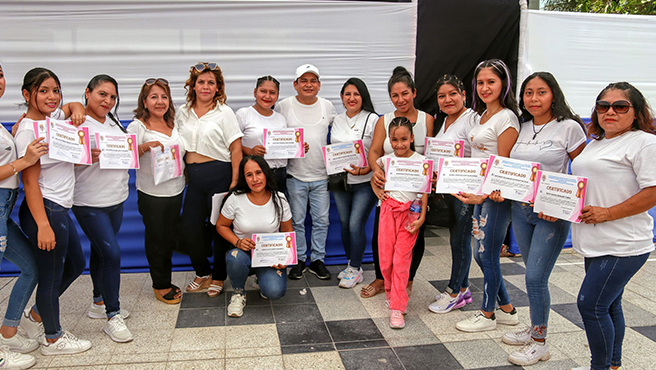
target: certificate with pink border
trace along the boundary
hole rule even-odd
[[[297,264],[296,244],[294,231],[284,233],[253,234],[252,239],[255,243],[255,247],[252,251],[251,263],[251,267],[255,268],[260,267],[270,267],[276,265],[283,265],[287,266]]]
[[[542,211],[545,215],[576,223],[580,222],[578,218],[585,203],[585,197],[587,186],[587,178],[545,171],[538,171],[537,175],[538,179],[538,184],[534,204],[534,212],[538,213]]]
[[[360,167],[367,167],[367,161],[362,141],[357,139],[357,141],[327,145],[322,147],[322,151],[327,174],[330,175],[342,172],[345,172],[344,168],[352,169],[351,164]]]
[[[410,192],[431,193],[431,182],[433,171],[433,161],[428,159],[422,160],[414,160],[402,158],[386,158],[385,167],[385,175],[386,179],[385,186],[385,190],[403,191]]]
[[[71,124],[71,121],[64,121],[56,120],[46,117],[46,125],[48,132],[48,137],[49,149],[48,156],[52,159],[77,164],[83,164],[88,165],[92,163],[90,148],[90,136],[88,127],[76,127]]]
[[[151,148],[152,169],[155,185],[156,185],[177,177],[182,176],[182,169],[179,145],[176,145],[169,146],[164,146],[164,150],[157,146]]]
[[[139,163],[137,149],[137,140],[136,135],[132,134],[119,134],[121,135],[100,133],[95,132],[96,147],[101,150],[99,158],[99,164],[101,169],[139,169]]]
[[[43,142],[49,143],[49,139],[47,125],[46,120],[42,120],[38,121],[33,121],[33,127],[35,135],[35,139],[38,138],[44,138]],[[48,153],[40,157],[40,164],[45,164],[56,163],[57,161],[50,158]]]
[[[482,193],[489,194],[496,190],[500,190],[502,197],[513,200],[523,202],[529,202],[533,200],[537,184],[537,173],[540,167],[539,163],[508,158],[491,155],[488,162],[488,168],[482,188]]]
[[[464,140],[444,140],[436,138],[426,137],[425,140],[425,151],[424,155],[429,159],[436,161],[440,158],[445,157],[464,157]]]
[[[435,169],[437,173],[436,193],[449,194],[457,193],[461,192],[482,195],[481,189],[487,170],[488,158],[462,158],[452,157],[450,158],[441,158],[436,162]]]
[[[301,158],[305,157],[304,145],[303,128],[269,129],[264,128],[263,131],[263,141],[266,152],[264,156],[265,159],[278,159]]]

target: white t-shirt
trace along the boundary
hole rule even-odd
[[[464,157],[467,158],[471,156],[471,148],[468,135],[472,128],[479,122],[480,118],[476,112],[468,108],[449,126],[448,130],[446,130],[446,126],[444,122],[435,137],[444,140],[464,140]]]
[[[14,139],[10,132],[6,131],[8,130],[3,126],[0,130],[0,167],[14,161],[17,159],[17,153],[15,144]],[[17,189],[19,184],[19,178],[17,175],[13,175],[0,181],[0,188],[7,189]]]
[[[336,116],[334,120],[331,132],[331,144],[351,142],[358,140],[362,140],[366,157],[369,151],[371,144],[375,125],[379,117],[373,113],[362,110],[351,119],[344,113]],[[355,184],[369,182],[373,174],[371,172],[365,175],[355,176],[347,173],[347,184]]]
[[[185,176],[180,176],[155,185],[152,168],[151,152],[149,150],[139,157],[139,168],[136,172],[136,189],[148,195],[156,197],[173,197],[183,192],[185,185]],[[186,152],[184,143],[178,131],[177,127],[174,127],[170,137],[163,133],[149,129],[140,120],[136,119],[126,128],[129,133],[137,135],[137,146],[149,141],[158,141],[166,146],[179,145],[181,157],[182,158]],[[185,162],[181,160],[182,170],[184,171]]]
[[[43,198],[44,198],[56,203],[65,208],[71,208],[73,204],[73,199],[75,182],[74,165],[75,164],[61,161],[47,164],[41,164],[41,168],[39,176],[38,182]],[[24,156],[28,146],[32,141],[36,139],[32,119],[24,118],[19,125],[15,139],[18,157]],[[49,116],[54,119],[65,119],[63,111],[58,109]]]
[[[278,129],[287,127],[287,121],[280,113],[273,111],[271,116],[263,116],[251,106],[239,109],[236,113],[236,117],[243,135],[242,142],[242,146],[252,148],[258,145],[264,145],[263,140],[263,129]],[[286,167],[287,165],[287,159],[267,159],[266,161],[272,169]]]
[[[540,126],[534,126],[533,121],[522,123],[518,138],[510,153],[511,158],[529,161],[540,162],[540,170],[563,173],[567,173],[570,153],[586,142],[586,137],[583,128],[575,121],[567,119],[559,122],[554,120]],[[535,134],[535,140],[532,139]]]
[[[593,140],[589,142],[580,155],[575,158],[571,166],[573,175],[588,177],[585,204],[603,207],[610,207],[623,202],[643,189],[656,186],[656,166],[653,161],[656,156],[656,136],[642,131],[631,131],[610,139]],[[619,257],[640,255],[654,250],[653,237],[653,229],[654,225],[652,217],[646,211],[635,215],[599,224],[573,224],[572,229],[573,249],[585,257],[610,255]]]
[[[252,238],[252,233],[279,233],[280,223],[291,220],[292,214],[288,203],[283,193],[278,193],[281,201],[283,221],[279,220],[276,211],[272,195],[266,205],[254,205],[248,198],[247,194],[232,195],[226,199],[224,204],[221,210],[221,214],[228,219],[233,220],[233,230],[236,236],[241,239],[245,237]]]
[[[276,106],[276,110],[286,118],[288,127],[293,128],[299,127],[304,129],[304,140],[309,146],[309,151],[305,154],[305,158],[288,159],[287,173],[300,181],[309,182],[319,181],[328,179],[323,158],[321,147],[327,144],[328,129],[336,115],[335,109],[331,102],[318,96],[316,103],[310,105],[306,105],[299,102],[294,95],[281,101]]]
[[[75,166],[75,177],[74,206],[102,207],[107,207],[119,204],[123,202],[128,198],[129,192],[128,185],[129,175],[128,170],[122,169],[101,169],[99,163],[94,163],[93,165]],[[111,118],[105,116],[105,122],[101,123],[89,116],[86,116],[86,121],[79,127],[89,127],[90,137],[90,145],[92,149],[96,149],[97,145],[95,137],[95,133],[122,135],[124,133]]]
[[[389,191],[389,196],[394,199],[402,203],[404,203],[415,200],[417,196],[418,192],[396,191]],[[385,170],[385,163],[387,158],[400,158],[395,155],[395,153],[391,153],[379,158],[377,161],[377,163],[384,172]],[[426,159],[426,157],[416,152],[414,152],[412,156],[402,159],[421,160]],[[382,204],[378,200],[378,205]]]
[[[234,113],[231,108],[226,105],[217,103],[217,106],[198,119],[194,110],[184,105],[176,112],[175,124],[184,142],[185,147],[188,152],[194,152],[222,162],[231,162],[231,154],[229,148],[231,143],[243,136]]]
[[[428,113],[418,110],[417,123],[413,123],[413,130],[415,151],[418,153],[423,155],[425,150],[425,139],[427,135],[426,118]],[[395,117],[394,111],[384,115],[384,123],[386,136],[383,145],[384,152],[386,155],[394,152],[389,140],[389,126],[391,122]]]
[[[492,116],[485,124],[478,124],[474,126],[468,135],[471,147],[471,158],[487,158],[491,155],[498,155],[498,138],[507,128],[514,128],[518,133],[520,128],[517,116],[509,108],[505,108]]]

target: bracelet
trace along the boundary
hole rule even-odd
[[[361,169],[363,168],[359,167],[358,170],[358,175],[362,174],[361,173]]]
[[[236,243],[235,242],[235,247],[238,248],[239,248],[239,245],[242,240],[243,239],[238,239]]]
[[[13,170],[14,174],[14,175],[18,175],[18,172],[12,162],[9,162],[9,164]]]

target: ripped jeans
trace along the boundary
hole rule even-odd
[[[246,281],[252,270],[254,270],[257,277],[260,290],[262,295],[271,300],[276,300],[281,298],[285,295],[287,284],[287,276],[286,269],[276,269],[271,267],[251,269],[251,258],[249,253],[237,248],[234,248],[225,255],[228,276],[230,279],[234,292],[244,294]]]
[[[474,258],[484,274],[484,292],[481,310],[485,312],[494,312],[497,302],[500,306],[510,304],[510,300],[504,284],[500,266],[500,251],[510,222],[511,212],[511,201],[495,202],[487,198],[483,203],[475,206],[472,221],[472,234],[474,241]]]
[[[533,338],[541,339],[546,337],[550,306],[550,297],[548,285],[549,277],[567,238],[571,223],[563,220],[558,220],[554,222],[547,221],[539,218],[537,213],[533,212],[533,207],[527,203],[512,201],[512,226],[526,269],[525,281],[530,308],[532,330],[531,334]]]

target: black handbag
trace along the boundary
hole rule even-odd
[[[347,192],[351,190],[351,186],[347,183],[348,177],[348,172],[340,172],[342,173],[333,174],[328,176],[328,190],[334,192],[336,191]],[[368,117],[373,113],[369,113],[365,121],[365,125],[362,131],[361,141],[363,139],[364,135],[367,125]]]
[[[452,228],[456,223],[452,199],[448,199],[445,197],[451,197],[451,195],[434,194],[429,197],[426,224],[448,228]]]

